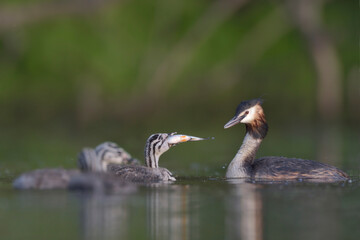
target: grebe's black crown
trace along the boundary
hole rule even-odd
[[[238,115],[247,109],[248,109],[258,104],[261,105],[262,105],[263,101],[261,98],[256,98],[258,99],[255,99],[243,101],[239,104],[236,110],[235,115]]]

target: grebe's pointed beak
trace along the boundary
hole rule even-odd
[[[241,120],[246,116],[234,116],[233,118],[224,125],[224,129],[230,128],[231,127],[241,122]]]
[[[213,137],[211,138],[203,138],[192,136],[179,134],[177,135],[171,135],[167,138],[167,142],[171,145],[174,145],[180,143],[192,141],[199,141],[203,140],[214,139]]]

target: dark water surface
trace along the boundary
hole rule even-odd
[[[242,239],[246,240],[265,239],[329,239],[360,239],[360,185],[359,174],[360,168],[359,139],[359,130],[351,130],[330,135],[328,130],[325,135],[319,135],[310,128],[272,129],[269,135],[264,141],[257,156],[282,156],[306,158],[335,165],[351,175],[353,182],[339,183],[248,183],[237,180],[228,181],[220,178],[225,175],[226,165],[231,161],[242,141],[244,134],[244,128],[226,132],[221,128],[217,129],[199,129],[187,130],[158,128],[165,133],[173,130],[203,137],[215,136],[217,140],[182,144],[168,151],[160,160],[162,165],[178,176],[186,176],[171,184],[159,184],[147,186],[130,186],[119,193],[97,192],[78,192],[62,190],[50,191],[19,191],[12,189],[11,183],[20,173],[34,169],[53,167],[76,168],[76,154],[84,146],[93,146],[105,140],[114,140],[140,160],[143,156],[143,148],[146,138],[152,133],[139,128],[139,133],[128,133],[112,130],[101,134],[93,133],[85,136],[67,131],[26,132],[26,129],[2,131],[0,138],[0,238],[5,240],[20,239],[34,240],[43,239],[175,239]],[[213,178],[200,176],[215,176]]]
[[[360,179],[353,179],[352,182],[327,184],[307,183],[246,183],[240,180],[226,180],[219,178],[183,178],[172,184],[156,184],[147,186],[129,187],[120,193],[65,191],[17,191],[12,189],[8,179],[1,179],[0,198],[0,229],[1,239],[243,239],[247,240],[256,239],[360,239]]]

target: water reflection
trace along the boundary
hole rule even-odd
[[[196,220],[194,217],[190,221],[189,204],[189,186],[185,185],[164,185],[161,187],[153,187],[147,190],[147,224],[148,232],[152,239],[159,239],[180,240],[189,239],[190,229],[190,222]]]
[[[129,215],[128,196],[110,195],[98,193],[94,194],[86,193],[81,195],[81,234],[83,239],[121,239],[128,239],[129,219]]]
[[[261,240],[271,235],[277,239],[340,239],[345,233],[341,228],[348,229],[347,225],[341,221],[347,217],[340,209],[344,209],[345,203],[341,196],[348,194],[353,194],[351,188],[357,189],[358,196],[359,183],[350,185],[346,188],[336,184],[325,184],[297,182],[265,182],[250,183],[239,180],[198,180],[191,181],[188,185],[181,181],[174,184],[163,184],[139,187],[138,191],[127,194],[109,194],[105,193],[79,194],[81,203],[81,234],[84,239],[130,239],[130,238],[167,240],[206,239],[224,239]],[[353,216],[358,216],[357,211],[350,207],[344,213]],[[355,202],[347,202],[352,207]]]
[[[263,239],[263,205],[261,195],[259,191],[260,185],[255,185],[250,183],[240,182],[242,180],[229,180],[230,183],[234,183],[231,190],[228,198],[226,201],[226,239],[260,240]]]
[[[144,189],[145,194],[138,194],[134,197],[130,194],[108,194],[104,192],[88,193],[80,193],[81,213],[81,231],[83,239],[127,239],[135,233],[131,230],[134,230],[136,226],[136,231],[142,232],[146,229],[145,234],[152,239],[189,239],[190,234],[195,237],[195,231],[190,232],[190,226],[195,226],[198,224],[196,214],[191,214],[190,220],[189,205],[189,187],[186,185],[159,184],[148,186]],[[141,218],[146,219],[145,226],[142,226]],[[135,227],[133,219],[137,219]],[[145,210],[141,207],[145,205]],[[135,209],[138,208],[140,202],[140,209]]]
[[[212,209],[203,209],[200,202],[205,200],[199,199],[199,186],[160,184],[145,187],[145,214],[140,214],[134,217],[138,219],[142,217],[146,218],[146,236],[152,239],[183,240],[193,238],[197,238],[201,235],[200,230],[200,226],[204,224],[200,222],[200,213]],[[131,221],[131,215],[134,219],[133,207],[132,203],[127,196],[109,195],[97,193],[85,195],[81,197],[82,201],[81,219],[82,225],[82,235],[84,239],[126,239],[130,236],[129,232]],[[260,190],[261,186],[236,180],[236,184],[232,184],[227,196],[224,197],[225,213],[225,223],[220,216],[218,220],[220,224],[216,228],[225,230],[225,239],[233,239],[258,240],[263,239],[263,206]],[[144,228],[138,226],[140,231]],[[221,207],[222,205],[212,207]]]

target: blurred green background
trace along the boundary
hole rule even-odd
[[[268,136],[261,147],[259,155],[278,155],[315,159],[333,164],[357,176],[360,170],[359,131],[360,111],[359,46],[359,10],[357,1],[317,0],[257,1],[233,0],[211,1],[207,0],[191,1],[159,0],[155,1],[77,0],[70,1],[16,0],[1,0],[0,8],[0,177],[12,177],[23,171],[35,168],[62,166],[68,168],[76,167],[76,154],[84,146],[95,146],[105,140],[115,141],[136,157],[142,159],[145,140],[151,133],[175,131],[203,137],[214,136],[214,141],[181,145],[165,154],[160,164],[180,175],[224,175],[225,165],[231,160],[242,140],[244,129],[240,126],[224,131],[223,126],[232,116],[238,103],[243,100],[262,97],[270,128]]]

